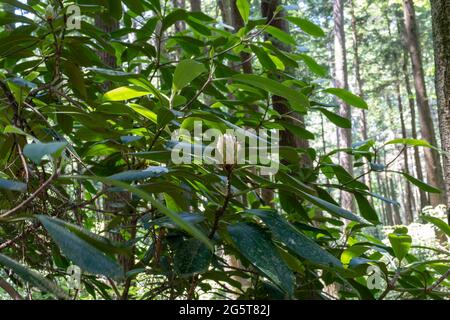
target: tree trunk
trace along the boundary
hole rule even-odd
[[[418,139],[416,124],[416,114],[414,97],[413,93],[411,89],[410,80],[408,72],[407,59],[407,54],[406,49],[403,55],[403,73],[405,84],[405,86],[408,97],[409,108],[411,117],[411,135],[413,139]],[[421,180],[425,179],[423,177],[422,165],[420,159],[420,151],[418,147],[414,147],[413,150],[414,160],[416,172],[417,179]],[[427,205],[428,201],[426,192],[419,188],[418,187],[419,195],[418,212]]]
[[[359,51],[359,42],[357,28],[357,23],[354,8],[354,1],[352,0],[350,1],[351,7],[352,29],[352,34],[354,57],[354,68],[356,84],[357,89],[357,93],[360,97],[364,99],[363,80],[362,82],[360,67],[361,65]],[[361,136],[364,142],[368,140],[368,129],[366,115],[366,110],[361,109]],[[368,186],[370,191],[372,189],[371,182],[371,178],[370,174],[362,177],[362,182]],[[369,171],[369,165],[366,163],[364,167],[364,171],[367,172]]]
[[[185,30],[186,29],[186,25],[185,21],[180,20],[175,22],[175,31],[177,32],[181,32]],[[185,0],[172,0],[173,7],[176,8],[185,9]]]
[[[405,181],[405,205],[406,223],[408,224],[414,221],[413,211],[413,203],[414,199],[412,196],[412,191],[410,183]],[[403,105],[401,96],[400,87],[399,83],[396,83],[396,89],[397,99],[399,112],[401,125],[402,138],[405,139],[407,138],[406,128],[404,118],[403,109]],[[404,148],[403,154],[404,162],[404,172],[409,173],[408,149]]]
[[[289,25],[287,21],[283,19],[272,19],[277,7],[282,3],[278,0],[261,0],[261,9],[262,15],[270,25],[279,29],[289,34]],[[287,130],[283,130],[280,135],[281,140],[280,143],[281,146],[288,146],[296,148],[309,148],[308,140],[299,138]],[[277,96],[272,97],[273,108],[281,114],[284,114],[291,111],[288,106],[288,102],[284,98]],[[289,52],[290,48],[281,42],[271,37],[270,39],[273,45],[279,49],[284,51]],[[287,120],[296,125],[304,125],[304,121],[303,116],[293,113],[292,116],[297,120]],[[302,157],[302,161],[301,165],[306,166],[311,166],[310,162],[306,157]],[[284,11],[278,13],[278,17],[284,16]],[[293,70],[287,70],[289,74]]]
[[[235,32],[239,31],[239,30],[245,26],[244,22],[239,12],[236,4],[236,0],[218,0],[218,5],[221,10],[222,15],[222,19],[224,23],[233,27]],[[241,61],[240,65],[234,67],[242,67],[242,71],[247,74],[253,73],[253,70],[251,60],[251,54],[244,52],[240,52]]]
[[[426,90],[421,53],[416,23],[414,5],[412,0],[403,0],[404,18],[406,34],[406,43],[410,56],[416,93],[416,98],[418,106],[422,137],[434,146],[437,146],[437,142]],[[424,149],[427,174],[427,182],[445,191],[445,186],[442,174],[442,170],[439,155],[436,150],[429,148]],[[430,194],[430,204],[433,206],[443,203],[445,194],[436,194]]]
[[[344,0],[333,0],[334,33],[335,66],[335,75],[334,79],[336,88],[348,89],[348,83],[347,66],[345,41],[344,22]],[[351,129],[342,128],[338,128],[342,148],[351,148],[352,142]],[[343,153],[340,158],[341,166],[352,175],[353,173],[353,164],[351,155],[347,153]],[[343,191],[341,201],[341,206],[348,210],[353,210],[353,199],[351,194]],[[350,107],[343,101],[339,99],[340,111],[340,116],[349,119],[351,122],[351,114]]]
[[[190,5],[192,13],[193,12],[197,12],[202,11],[201,8],[201,0],[190,0]]]
[[[444,155],[444,167],[447,196],[447,212],[448,222],[450,225],[450,158],[449,154],[450,150],[450,2],[447,0],[432,0],[431,3],[432,8],[433,30],[435,61],[435,66],[436,74],[435,83],[439,109],[439,119],[441,136],[442,148],[447,154]]]
[[[127,192],[106,192],[106,198],[104,204],[104,211],[112,213],[132,209],[128,206],[131,199],[131,193]],[[119,29],[119,23],[117,20],[105,15],[95,15],[95,26],[106,33],[110,33]],[[114,69],[117,67],[117,62],[115,56],[106,51],[97,51],[98,54],[102,62],[109,68]],[[134,267],[134,254],[130,257],[119,255],[119,261],[126,273]],[[137,220],[133,217],[129,224],[130,232],[133,239],[135,237]],[[128,299],[128,292],[131,282],[131,278],[127,278],[125,285],[125,289],[121,297],[117,297],[126,300]],[[113,240],[120,242],[124,242],[125,240],[120,233],[111,233],[110,235]],[[103,88],[105,91],[110,89],[110,83],[105,81]],[[105,216],[105,226],[109,219]],[[117,203],[125,205],[117,207]],[[130,216],[132,212],[129,212]]]

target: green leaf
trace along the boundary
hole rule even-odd
[[[375,224],[379,224],[379,219],[377,214],[375,210],[370,203],[362,194],[355,192],[353,193],[357,202],[359,209],[360,212],[363,217],[369,221]]]
[[[121,1],[113,0],[108,0],[108,3],[109,11],[112,17],[117,20],[120,20],[122,16],[122,5]]]
[[[271,79],[255,75],[245,74],[239,74],[232,77],[233,80],[240,82],[246,83],[266,91],[278,96],[284,97],[289,101],[292,106],[294,110],[301,112],[305,112],[309,106],[309,102],[306,96],[299,92]]]
[[[110,179],[121,181],[128,181],[128,182],[147,179],[160,176],[170,171],[166,167],[156,166],[151,166],[146,169],[142,170],[131,170],[123,172],[118,173],[108,177]]]
[[[288,130],[297,136],[304,139],[313,139],[315,138],[314,134],[307,130],[303,127],[299,125],[292,124],[285,121],[279,121],[280,124]]]
[[[410,182],[415,185],[422,190],[423,190],[430,193],[441,193],[441,190],[437,189],[437,188],[430,185],[420,180],[419,180],[404,172],[401,172],[406,179]]]
[[[424,220],[429,222],[433,224],[437,227],[449,237],[450,237],[450,226],[444,221],[438,218],[430,216],[424,215],[422,217]]]
[[[86,87],[85,85],[84,76],[80,68],[80,67],[73,63],[66,61],[63,64],[65,74],[68,76],[69,80],[70,83],[73,87],[82,97],[82,98],[86,99],[87,95]]]
[[[259,29],[264,30],[264,32],[268,33],[273,37],[278,40],[287,44],[290,45],[296,46],[296,42],[294,38],[289,34],[276,27],[264,25],[265,26],[258,26]]]
[[[4,189],[14,191],[22,192],[26,192],[27,190],[27,185],[24,183],[17,181],[8,180],[2,179],[0,177],[0,189]]]
[[[314,196],[304,192],[302,192],[304,198],[306,199],[320,208],[321,208],[327,211],[333,215],[335,215],[350,220],[362,223],[363,224],[370,224],[368,221],[356,215],[349,211],[334,204]]]
[[[35,24],[34,21],[28,18],[23,15],[17,15],[13,13],[12,13],[4,11],[0,12],[0,26],[16,23]]]
[[[348,104],[358,108],[364,109],[368,109],[368,105],[367,104],[364,100],[350,92],[344,89],[338,88],[328,88],[323,91],[334,95],[341,99]]]
[[[129,191],[149,202],[157,209],[164,214],[173,220],[179,227],[199,240],[204,242],[212,251],[214,247],[209,238],[204,235],[200,230],[188,222],[184,221],[180,216],[180,215],[167,208],[151,195],[144,191],[136,187],[120,181],[107,178],[103,177],[93,176],[65,176],[64,178],[72,179],[87,180],[92,180],[97,181],[124,189]]]
[[[163,127],[164,127],[174,119],[175,117],[174,113],[169,109],[162,107],[158,110],[157,117],[158,126],[162,128]]]
[[[323,30],[317,25],[306,19],[301,18],[297,17],[285,17],[285,19],[297,26],[299,27],[305,32],[315,37],[321,37],[325,36],[325,34]]]
[[[65,227],[58,221],[49,217],[38,214],[37,218],[42,224],[59,247],[66,256],[82,269],[93,274],[100,274],[118,280],[123,278],[124,273],[120,265],[115,261],[93,246]]]
[[[68,295],[64,291],[58,287],[52,282],[42,276],[36,272],[31,270],[6,256],[0,253],[0,264],[12,270],[21,278],[33,286],[38,288],[41,290],[52,294],[59,299],[69,299]]]
[[[173,220],[168,217],[164,217],[156,219],[150,222],[149,225],[156,225],[161,226],[167,228],[175,229],[180,227],[178,225],[174,224]],[[183,220],[188,223],[193,224],[199,223],[205,220],[205,216],[204,215],[188,213],[180,213],[179,216]]]
[[[343,128],[350,128],[352,127],[351,120],[349,119],[344,118],[324,108],[318,107],[316,109],[323,113],[329,120],[337,126]]]
[[[246,212],[256,215],[260,217],[276,238],[283,243],[293,252],[303,258],[315,264],[328,267],[342,267],[342,265],[338,259],[322,248],[319,245],[296,229],[287,221],[275,212],[270,210],[247,210]]]
[[[407,255],[411,246],[412,240],[411,236],[407,235],[407,229],[405,228],[399,228],[394,231],[394,233],[389,233],[388,237],[395,255],[398,259],[400,261]],[[405,231],[404,229],[406,229],[406,233]]]
[[[22,135],[31,137],[21,129],[11,125],[7,125],[4,129],[3,133],[6,134],[10,134],[8,133]]]
[[[228,227],[228,231],[232,239],[235,246],[244,257],[249,260],[252,264],[272,281],[276,285],[290,296],[293,294],[294,276],[283,260],[274,244],[266,233],[254,224],[240,223]]]
[[[399,139],[394,139],[387,142],[386,145],[393,144],[402,144],[411,146],[426,147],[431,148],[435,148],[425,140],[416,139],[408,138],[397,138]]]
[[[128,8],[132,11],[137,14],[140,14],[145,11],[145,9],[142,3],[144,2],[140,0],[122,0]],[[112,0],[114,1],[121,2],[117,0],[116,0]]]
[[[152,122],[157,123],[157,115],[152,111],[143,106],[139,105],[140,104],[129,103],[128,105],[130,108],[144,117],[152,121]]]
[[[303,60],[303,61],[308,67],[311,71],[318,75],[322,77],[325,77],[326,75],[327,74],[325,69],[320,65],[312,58],[309,56],[305,54],[299,54],[298,57]]]
[[[251,45],[251,50],[254,52],[262,66],[267,69],[270,70],[274,70],[277,68],[275,64],[270,57],[263,48],[259,47],[255,45]]]
[[[126,87],[124,86],[125,87],[120,87],[112,90],[104,94],[103,99],[105,101],[119,101],[128,100],[144,96],[149,94],[152,92],[139,88]]]
[[[54,142],[50,143],[38,143],[28,144],[24,147],[23,152],[25,156],[32,160],[35,164],[40,164],[44,156],[51,156],[55,158],[59,157],[64,149],[68,144],[65,142]]]
[[[189,84],[193,80],[203,73],[207,71],[207,70],[202,63],[197,62],[193,60],[184,60],[177,64],[174,74],[173,81],[173,90],[178,91],[182,89]]]
[[[248,1],[249,0],[236,0],[236,5],[241,16],[245,24],[246,22],[247,24],[250,13],[250,5]]]
[[[68,229],[68,230],[76,235],[80,238],[96,248],[101,251],[110,254],[119,254],[129,256],[131,252],[130,248],[124,243],[114,241],[91,232],[83,227],[70,223],[64,221],[56,218],[52,218],[46,217],[54,223],[59,225],[64,228]]]
[[[175,272],[183,277],[191,276],[197,274],[207,271],[212,257],[212,253],[204,243],[196,239],[190,239],[183,242],[180,246],[176,248],[174,258],[174,266]]]

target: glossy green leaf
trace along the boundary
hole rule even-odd
[[[306,96],[301,93],[274,80],[259,76],[255,75],[245,74],[240,74],[233,76],[233,80],[244,83],[249,84],[278,96],[286,98],[289,102],[294,110],[301,112],[305,112],[309,106],[309,102]]]
[[[25,183],[17,181],[1,179],[0,177],[0,189],[11,190],[11,191],[26,192],[27,190],[27,186]]]
[[[207,71],[203,64],[192,60],[184,60],[177,64],[174,74],[173,81],[173,90],[178,91],[189,85],[191,81],[195,79],[203,73]]]
[[[269,34],[274,38],[277,40],[281,41],[289,45],[296,46],[297,44],[294,38],[289,34],[278,28],[273,26],[269,26],[265,25],[266,26],[260,26],[260,29]]]
[[[41,215],[36,216],[65,255],[83,270],[95,274],[100,274],[115,279],[122,279],[124,275],[122,268],[117,262],[89,243],[59,223],[54,221],[52,218]]]
[[[321,37],[325,36],[325,34],[323,30],[317,25],[306,19],[305,19],[298,17],[294,17],[288,16],[290,17],[285,17],[285,19],[297,26],[299,27],[305,32],[313,36],[317,37]]]
[[[124,87],[121,87],[114,89],[106,93],[105,93],[103,97],[104,101],[121,101],[128,100],[144,96],[149,94],[152,93],[148,91],[140,88]]]
[[[247,259],[259,270],[276,285],[284,291],[290,296],[292,295],[293,291],[294,276],[282,259],[277,249],[267,234],[256,225],[244,223],[239,223],[228,227],[228,231],[233,241],[234,246],[238,249],[241,254]]]
[[[394,139],[387,142],[386,141],[386,145],[393,144],[402,144],[411,146],[424,147],[432,148],[434,147],[425,140],[416,139],[408,138],[397,138],[399,139]]]
[[[325,69],[320,65],[311,57],[305,54],[299,54],[298,56],[307,66],[311,71],[318,75],[322,77],[325,77],[327,73]]]
[[[438,218],[430,216],[424,215],[422,217],[424,220],[433,224],[443,232],[449,237],[450,237],[450,226],[444,221]]]
[[[344,89],[336,88],[329,88],[323,91],[334,95],[341,99],[346,103],[355,107],[363,109],[368,109],[368,105],[367,104],[364,100],[350,92]]]
[[[352,127],[351,120],[344,118],[324,108],[319,107],[315,108],[320,111],[322,113],[333,123],[337,126],[343,128],[350,128]]]
[[[261,218],[265,224],[276,238],[283,243],[293,252],[306,260],[319,265],[329,267],[343,267],[338,259],[322,248],[316,243],[308,237],[297,230],[287,221],[275,212],[266,210],[247,210],[248,213],[254,214]]]
[[[24,147],[23,151],[24,155],[37,164],[40,164],[44,156],[59,157],[64,149],[68,144],[65,142],[53,142],[51,143],[38,143],[28,144]]]
[[[250,13],[250,5],[248,0],[236,0],[236,5],[241,16],[245,24],[246,22],[247,24]]]
[[[441,193],[441,190],[438,189],[424,182],[419,180],[404,172],[402,172],[403,176],[410,182],[415,185],[419,188],[427,192],[432,193]]]
[[[89,180],[97,181],[124,189],[129,191],[140,197],[145,200],[150,202],[154,207],[164,214],[170,218],[181,228],[194,237],[206,244],[212,251],[213,245],[209,239],[197,228],[188,222],[184,221],[179,215],[166,207],[151,195],[140,189],[136,187],[120,181],[102,177],[94,176],[66,176],[70,179]]]
[[[190,276],[201,273],[207,271],[212,257],[212,254],[208,247],[202,242],[196,239],[190,239],[185,241],[175,250],[174,261],[174,268],[176,273],[184,277]]]
[[[68,295],[61,289],[55,284],[41,275],[34,271],[33,271],[17,262],[2,254],[0,254],[0,265],[1,265],[14,271],[18,276],[31,285],[38,288],[43,291],[50,293],[59,299],[69,299]]]
[[[390,242],[396,258],[400,261],[404,260],[403,259],[408,253],[411,246],[412,240],[411,236],[407,235],[403,230],[396,229],[393,233],[388,234],[388,238]],[[406,231],[407,233],[407,229],[405,227]]]
[[[121,181],[135,181],[147,179],[149,178],[158,177],[170,171],[165,167],[157,166],[153,166],[147,168],[143,170],[131,170],[115,174],[108,177],[110,179]]]
[[[379,224],[379,219],[377,213],[374,208],[366,198],[362,194],[355,192],[352,194],[354,195],[358,205],[359,209],[359,211],[364,218],[371,222],[375,224]]]

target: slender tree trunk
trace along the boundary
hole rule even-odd
[[[409,225],[409,223],[413,222],[414,218],[413,213],[413,203],[414,199],[412,196],[412,191],[411,186],[409,182],[405,182],[405,207],[406,221]],[[397,100],[400,118],[401,126],[402,138],[406,139],[407,137],[406,128],[404,118],[403,109],[403,105],[401,96],[400,87],[399,83],[397,81],[396,88]],[[403,156],[404,162],[404,170],[408,175],[409,173],[408,152],[408,148],[404,148]]]
[[[359,39],[357,29],[357,24],[354,7],[354,1],[352,0],[350,2],[351,6],[352,30],[352,34],[354,57],[354,68],[357,91],[357,94],[362,98],[364,98],[363,82],[361,76],[360,66],[361,66],[359,51]],[[368,128],[366,116],[366,110],[361,109],[361,135],[363,140],[366,141],[368,140]],[[362,182],[368,186],[370,191],[372,188],[371,183],[371,178],[370,174],[362,177]],[[366,163],[364,167],[366,173],[369,169],[369,165]]]
[[[336,88],[348,89],[347,61],[346,56],[346,50],[344,26],[344,0],[333,0],[334,33],[335,66],[335,75],[334,79]],[[341,142],[341,147],[346,148],[351,148],[352,142],[351,129],[342,128],[338,128]],[[347,153],[343,153],[340,158],[341,166],[351,174],[353,174],[353,164],[351,155]],[[342,193],[341,203],[342,207],[348,210],[353,210],[353,199],[351,194],[347,192]],[[351,122],[351,114],[350,107],[343,101],[339,99],[340,111],[340,115],[345,118],[349,119]]]
[[[422,63],[422,59],[416,22],[415,15],[414,5],[412,0],[403,0],[404,18],[406,34],[406,42],[410,56],[416,93],[416,98],[418,106],[422,137],[434,146],[437,146],[437,142],[429,104],[427,94]],[[424,149],[425,155],[427,175],[427,182],[445,191],[445,188],[439,154],[436,150],[429,148]],[[430,194],[430,204],[435,206],[443,202],[445,193],[439,194]]]
[[[245,26],[244,22],[239,12],[236,4],[236,0],[218,0],[218,5],[221,10],[222,15],[222,19],[224,23],[233,27],[235,33]],[[247,74],[253,73],[253,70],[251,60],[251,54],[245,52],[241,52],[240,55],[241,59],[241,63],[238,67],[242,67],[242,71]]]
[[[376,174],[376,181],[377,191],[380,195],[385,196],[384,188],[380,180],[380,174]],[[382,213],[383,217],[382,222],[383,220],[384,224],[389,224],[387,217],[386,208],[386,202],[380,200],[380,206]]]
[[[192,13],[193,12],[197,12],[202,11],[201,8],[201,0],[190,0],[190,5]]]
[[[390,190],[391,196],[393,199],[397,199],[398,195],[396,189],[396,187],[394,181],[395,177],[394,177],[389,174],[388,177],[389,186]],[[402,218],[401,220],[400,210],[399,206],[394,206],[394,218],[395,224],[399,225],[402,224]]]
[[[261,0],[261,8],[262,16],[269,22],[270,20],[270,25],[279,29],[289,34],[289,25],[287,21],[283,19],[273,19],[276,9],[281,4],[280,0]],[[307,139],[301,139],[290,132],[285,130],[280,133],[281,138],[280,145],[285,146],[290,146],[296,148],[308,148],[309,146]],[[284,114],[292,110],[288,106],[288,102],[284,98],[277,96],[273,96],[272,101],[274,109],[281,114]],[[272,44],[279,49],[289,53],[290,48],[277,39],[271,38]],[[304,120],[302,116],[298,114],[293,114],[293,116],[297,120],[291,120],[294,125],[304,125]],[[309,160],[303,156],[301,165],[306,166],[310,166],[311,164]],[[283,11],[277,15],[281,18],[284,14]],[[287,70],[288,73],[293,71],[291,70]]]
[[[15,11],[15,7],[7,3],[3,3],[2,6],[3,11],[10,13],[14,13]],[[15,24],[13,23],[11,24],[6,24],[5,27],[6,31],[10,31],[14,30],[15,26]]]
[[[186,28],[186,24],[184,21],[180,20],[181,21],[176,21],[175,26],[175,31],[177,32],[181,32],[185,30]],[[176,8],[185,9],[186,3],[185,5],[185,0],[172,0],[173,7]]]
[[[105,211],[112,213],[116,212],[119,210],[130,210],[129,203],[131,199],[131,193],[127,192],[107,192],[106,194],[107,198],[105,199],[104,206]],[[104,32],[110,33],[119,29],[119,22],[116,20],[106,15],[97,15],[95,18],[95,26]],[[102,62],[108,67],[114,69],[117,67],[117,62],[115,56],[106,51],[97,51],[98,54]],[[123,256],[119,256],[119,261],[126,273],[134,267],[134,253],[131,257]],[[125,285],[125,289],[119,299],[128,299],[128,291],[130,287],[132,278],[127,278]],[[136,226],[137,220],[133,217],[129,226],[131,235],[134,239],[136,232]],[[116,241],[122,242],[125,241],[121,234],[116,233],[112,233],[111,237]],[[109,82],[105,82],[103,87],[104,91],[109,90],[110,84]],[[117,209],[117,203],[123,203],[125,209]],[[105,218],[105,222],[110,219]],[[129,212],[130,216],[133,212]],[[134,251],[134,246],[132,250]]]
[[[387,172],[385,170],[384,175],[384,180],[382,184],[384,187],[384,197],[388,199],[393,199],[393,197],[389,180],[390,178]],[[390,203],[386,203],[386,211],[387,219],[389,223],[389,225],[393,225],[395,224],[392,206]],[[386,152],[384,152],[384,163],[386,163]]]
[[[437,95],[439,110],[439,119],[441,136],[442,148],[447,154],[444,155],[444,167],[447,196],[447,209],[448,223],[450,224],[450,138],[450,1],[446,0],[432,0],[431,3],[432,8],[433,30],[436,78],[435,77]]]
[[[405,84],[406,91],[408,96],[408,101],[411,118],[411,135],[413,139],[418,139],[416,124],[416,113],[414,97],[413,93],[411,89],[410,80],[408,72],[407,59],[407,54],[406,49],[403,55],[403,73]],[[420,159],[420,151],[418,147],[414,147],[413,150],[414,160],[416,172],[416,177],[420,180],[424,180],[423,176],[422,165]],[[427,198],[427,194],[422,189],[418,188],[419,195],[419,199],[418,210],[419,211],[426,206],[428,202]]]

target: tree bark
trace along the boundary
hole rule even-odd
[[[412,191],[410,183],[405,181],[405,206],[406,222],[407,224],[412,223],[414,219],[413,212],[413,205],[414,199],[412,196]],[[397,100],[400,118],[401,126],[402,138],[406,140],[407,136],[406,129],[403,111],[403,105],[401,96],[400,87],[399,83],[397,81],[396,88]],[[409,168],[408,153],[408,149],[404,148],[403,154],[404,166],[404,171],[408,174],[410,173]]]
[[[333,7],[334,29],[335,72],[334,80],[336,88],[348,89],[348,80],[347,67],[346,50],[344,26],[344,0],[333,0]],[[342,128],[338,128],[342,148],[351,148],[352,142],[351,129]],[[340,158],[340,165],[352,175],[353,173],[353,164],[351,155],[347,153],[343,153]],[[341,198],[341,206],[348,210],[353,210],[353,199],[351,194],[347,192],[343,192]],[[351,122],[351,111],[349,105],[339,99],[340,115],[341,116],[350,120]]]
[[[236,4],[236,0],[218,0],[218,5],[221,10],[222,15],[222,19],[224,23],[233,27],[235,33],[246,25],[245,24],[239,12]],[[251,54],[242,51],[240,54],[241,59],[241,63],[238,67],[242,67],[242,71],[247,74],[253,73],[253,70],[251,60]]]
[[[363,81],[362,81],[360,68],[361,64],[359,52],[359,39],[357,29],[357,24],[354,7],[354,1],[352,0],[350,2],[351,6],[352,30],[352,34],[354,57],[354,68],[356,84],[357,93],[360,97],[364,99]],[[366,114],[366,110],[361,109],[361,134],[363,141],[368,141],[368,128]],[[362,182],[368,186],[370,191],[372,188],[371,183],[371,178],[370,174],[362,177]],[[367,172],[369,171],[369,165],[366,163],[364,167],[364,171]]]
[[[437,142],[429,104],[426,90],[421,53],[415,16],[414,4],[412,0],[403,0],[404,18],[406,34],[406,43],[410,56],[416,93],[416,98],[418,107],[422,137],[434,146],[437,146]],[[444,190],[445,188],[439,154],[436,150],[429,148],[424,149],[427,174],[427,182],[432,185]],[[430,194],[430,203],[433,207],[443,202],[445,193],[439,194]]]
[[[276,8],[281,4],[280,0],[261,0],[261,9],[262,15],[270,25],[279,29],[289,34],[289,25],[287,21],[283,19],[272,19],[274,16]],[[309,148],[308,140],[299,138],[287,130],[283,130],[280,135],[281,140],[280,143],[281,146],[288,146],[296,148]],[[273,96],[272,99],[273,108],[281,114],[284,114],[291,111],[289,107],[286,99],[278,96]],[[273,45],[279,49],[289,53],[290,48],[277,39],[271,38],[270,39]],[[302,115],[294,113],[292,115],[296,120],[287,120],[296,125],[304,125],[304,120]],[[300,165],[305,166],[310,166],[309,158],[303,157]],[[279,17],[283,16],[284,12],[278,14]],[[287,73],[292,73],[292,70],[288,70]]]
[[[190,5],[192,13],[193,12],[198,12],[202,11],[201,8],[201,0],[190,0]]]
[[[435,83],[439,110],[439,119],[441,136],[442,148],[446,153],[444,156],[444,167],[447,196],[447,212],[448,222],[450,225],[450,158],[449,154],[450,150],[450,2],[447,0],[432,0],[431,3],[432,10],[433,32],[435,59],[435,68],[436,72]]]
[[[124,209],[122,208],[118,208],[113,204],[118,203],[125,203],[125,208],[129,208],[128,204],[131,199],[131,193],[127,192],[106,192],[106,197],[104,205],[105,211],[113,213]],[[95,20],[95,26],[106,33],[110,33],[119,29],[119,21],[105,15],[96,15]],[[108,52],[102,51],[97,51],[98,55],[103,63],[110,68],[115,69],[117,66],[117,62],[115,56]],[[134,254],[129,257],[120,255],[118,258],[120,263],[123,268],[125,273],[132,269],[134,265]],[[128,292],[132,279],[131,277],[126,279],[125,290],[124,290],[121,297],[117,297],[126,300],[128,299]],[[133,239],[135,235],[137,219],[132,218],[130,225],[130,232]],[[114,241],[124,242],[125,240],[120,233],[111,233],[110,235]],[[109,82],[105,82],[103,87],[104,91],[109,90],[110,84]],[[105,217],[105,224],[106,226],[106,221],[108,217]],[[132,250],[134,251],[134,246]]]
[[[405,49],[403,56],[403,73],[406,91],[408,97],[408,101],[411,119],[411,135],[413,139],[417,139],[418,137],[416,125],[416,111],[414,97],[411,87],[410,80],[408,72],[407,57],[408,54]],[[420,151],[418,147],[414,147],[413,151],[416,174],[417,179],[422,180],[424,179],[423,175],[422,166],[420,159]],[[418,188],[419,194],[418,212],[419,211],[426,206],[428,202],[427,195],[422,189]]]
[[[186,29],[186,25],[185,21],[180,20],[175,22],[175,31],[177,32],[181,32],[185,30]],[[185,0],[172,0],[173,7],[176,8],[185,9]]]

